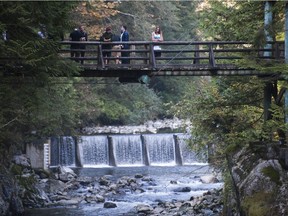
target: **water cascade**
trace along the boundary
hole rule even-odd
[[[50,166],[56,166],[60,164],[66,166],[76,166],[76,145],[75,138],[74,138],[70,136],[64,136],[62,137],[57,138],[55,137],[51,138],[51,144],[50,150],[51,148],[50,159]]]
[[[82,167],[100,167],[109,166],[108,142],[107,136],[102,135],[104,136],[98,135],[100,136],[83,136],[78,139],[78,148],[79,160]]]
[[[139,165],[143,165],[142,152],[142,146],[141,139],[139,135],[128,135],[130,136],[124,135],[114,135],[116,136],[111,136],[111,139],[114,146],[115,151],[114,149],[115,159],[118,167],[119,166],[128,166]]]
[[[156,136],[152,134],[150,135],[143,135],[144,139],[144,143],[145,141],[148,151],[149,159],[149,164],[152,165],[176,165],[175,158],[175,146],[173,136],[173,134],[157,134],[157,136]]]
[[[76,166],[76,160],[77,162],[77,166],[84,167],[97,167],[120,166],[162,166],[187,165],[199,162],[198,161],[194,152],[190,150],[185,140],[190,137],[183,134],[144,134],[142,135],[111,135],[81,136],[76,138],[70,137],[51,138],[50,147],[50,166],[64,165],[67,166]]]

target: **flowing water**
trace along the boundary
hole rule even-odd
[[[111,196],[105,200],[115,202],[118,208],[111,208],[107,209],[103,208],[103,203],[95,204],[81,204],[76,207],[67,206],[64,208],[40,209],[32,209],[26,211],[26,215],[36,216],[61,215],[65,216],[70,215],[101,216],[111,216],[132,215],[128,213],[131,209],[139,204],[147,204],[151,205],[156,204],[160,201],[188,200],[193,196],[201,195],[209,189],[218,188],[222,187],[222,183],[206,184],[201,183],[200,177],[212,173],[209,165],[198,159],[193,151],[190,150],[185,141],[188,135],[180,134],[146,134],[142,135],[137,135],[83,136],[77,139],[70,137],[63,137],[57,140],[51,140],[51,165],[69,165],[80,176],[99,177],[105,175],[109,175],[115,180],[125,176],[133,177],[137,174],[149,177],[155,180],[153,185],[143,182],[142,188],[146,191],[142,193],[134,193],[128,192],[123,195]],[[174,192],[183,187],[191,187],[191,192]],[[78,160],[80,166],[76,166]],[[174,185],[172,182],[178,182]]]
[[[125,176],[133,177],[137,174],[141,174],[145,176],[148,176],[155,180],[155,185],[143,185],[144,193],[127,193],[124,195],[107,198],[106,201],[111,201],[117,204],[117,208],[111,208],[107,209],[103,208],[103,203],[95,204],[82,204],[76,207],[67,206],[64,208],[40,209],[33,209],[27,210],[26,215],[33,216],[39,215],[43,216],[54,215],[68,216],[68,215],[103,216],[117,216],[132,215],[127,213],[139,204],[155,204],[160,201],[188,200],[193,196],[199,196],[210,189],[222,187],[222,183],[205,184],[201,183],[200,178],[203,175],[211,173],[211,171],[208,164],[200,163],[198,165],[180,166],[153,166],[131,167],[120,167],[98,168],[75,168],[74,171],[80,176],[96,176],[111,175],[116,179]],[[176,192],[173,190],[183,187],[191,187],[191,192]],[[177,181],[177,184],[171,184],[171,181]]]

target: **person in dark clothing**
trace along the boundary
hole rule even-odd
[[[80,57],[80,52],[78,50],[80,49],[80,45],[78,44],[71,44],[70,49],[71,47],[71,58],[75,57],[78,58]],[[80,31],[78,29],[74,29],[74,31],[70,33],[70,41],[77,42],[75,41],[80,41],[81,35]],[[76,60],[76,62],[79,62],[79,60]]]
[[[84,27],[82,24],[79,28],[80,35],[81,37],[80,36],[80,41],[88,41],[88,36],[86,32],[84,31]],[[79,45],[79,49],[81,49],[82,51],[80,51],[81,58],[82,57],[86,56],[85,55],[85,51],[84,52],[83,50],[85,50],[86,46],[84,45],[86,44],[81,44]],[[84,60],[81,60],[81,64],[85,63],[84,62]]]
[[[111,27],[107,27],[106,30],[100,38],[100,41],[107,42],[112,42],[112,39],[113,35],[111,29]],[[103,50],[109,49],[110,50],[112,49],[112,44],[103,44],[102,47]],[[111,57],[111,51],[104,51],[102,53],[103,57]],[[107,59],[105,59],[105,64],[108,64],[109,62],[109,60]]]
[[[122,42],[126,42],[129,41],[129,34],[127,30],[127,27],[123,25],[122,27],[121,25],[121,34],[120,39]],[[129,57],[131,53],[123,51],[122,52],[121,56],[124,57]],[[129,45],[130,44],[123,44],[122,46],[122,50],[126,50],[130,48]],[[130,64],[130,60],[126,59],[122,59],[122,64]]]

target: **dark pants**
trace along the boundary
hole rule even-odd
[[[80,51],[82,52],[80,53],[81,57],[85,57],[85,52],[84,51]],[[85,63],[84,62],[84,60],[81,60],[81,64]]]
[[[122,57],[129,57],[130,55],[130,53],[129,52],[125,52],[124,50],[126,50],[125,47],[123,50],[122,48],[123,52],[121,54]],[[128,59],[122,59],[121,63],[122,61],[122,64],[130,64],[130,60]]]
[[[71,46],[71,50],[74,50],[70,52],[72,53],[70,54],[71,58],[75,58],[73,57],[78,58],[80,57],[80,52],[76,50],[79,49],[79,46]],[[74,61],[79,62],[79,60],[77,59]]]
[[[86,56],[85,55],[85,51],[80,51],[81,58],[82,57]],[[81,45],[80,48],[81,50],[85,50],[86,46]],[[84,62],[84,60],[81,60],[81,64],[85,63]]]
[[[71,58],[76,57],[74,58],[79,58],[80,56],[80,52],[78,51],[71,51]],[[77,59],[74,61],[79,62],[79,60]]]

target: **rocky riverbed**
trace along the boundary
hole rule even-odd
[[[135,202],[133,206],[121,208],[121,202],[126,195],[130,195],[136,197],[153,190],[159,186],[157,181],[149,176],[141,174],[136,174],[133,176],[126,176],[116,177],[112,175],[105,175],[97,177],[78,175],[70,168],[59,166],[51,172],[47,172],[43,170],[33,171],[29,164],[29,161],[24,155],[16,157],[14,161],[14,170],[17,166],[18,172],[18,180],[20,184],[19,194],[23,204],[26,209],[24,214],[29,216],[38,215],[52,215],[61,210],[65,211],[60,215],[71,215],[71,213],[81,215],[111,215],[109,216],[128,215],[200,215],[221,215],[222,206],[223,208],[221,182],[216,189],[208,190],[206,186],[219,181],[214,175],[194,176],[192,180],[196,182],[196,178],[201,182],[203,186],[201,190],[205,190],[205,193],[198,193],[198,195],[190,196],[185,200],[173,199],[168,201],[160,198],[148,203]],[[194,188],[186,186],[183,186],[178,180],[172,179],[167,187],[173,187],[173,192],[176,198],[179,194],[187,194]],[[25,209],[20,207],[16,212],[20,213]],[[103,208],[103,212],[98,210]]]
[[[82,128],[81,133],[85,135],[104,134],[127,134],[146,133],[156,133],[160,131],[161,130],[169,130],[171,131],[176,130],[181,128],[186,131],[188,131],[191,126],[191,122],[188,120],[177,119],[176,117],[172,119],[165,119],[161,120],[149,121],[143,124],[144,125],[130,126],[94,126]]]

